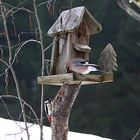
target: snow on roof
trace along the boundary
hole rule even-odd
[[[53,36],[53,35],[62,33],[67,32],[71,32],[75,30],[77,28],[78,28],[84,17],[84,20],[85,18],[87,24],[90,29],[91,33],[89,34],[94,34],[100,32],[102,28],[100,24],[100,23],[97,22],[97,21],[84,6],[80,6],[82,7],[76,7],[69,10],[63,11],[55,22],[49,30],[48,33],[48,35]]]
[[[24,139],[22,140],[27,140],[27,138],[25,128],[24,122],[15,121],[2,118],[0,118],[0,140],[19,140]],[[68,135],[68,140],[86,140],[84,139],[91,140],[110,140],[112,139],[104,138],[97,136],[89,134],[79,133],[73,132],[69,132]],[[28,123],[29,130],[30,136],[30,140],[39,140],[40,138],[40,129],[39,125],[34,124],[30,123]],[[44,140],[51,140],[51,131],[50,127],[44,126],[43,129],[43,136]]]

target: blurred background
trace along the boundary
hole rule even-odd
[[[129,15],[119,7],[116,0],[106,0],[102,1],[96,0],[77,0],[72,2],[72,7],[80,6],[84,5],[102,26],[102,32],[90,37],[90,46],[92,49],[90,55],[90,61],[96,63],[97,63],[100,54],[107,44],[107,43],[111,43],[117,54],[118,66],[118,71],[114,73],[114,82],[110,83],[82,86],[79,93],[72,110],[70,120],[70,130],[73,131],[88,133],[99,135],[105,137],[113,138],[117,140],[131,140],[140,126],[140,22]],[[22,98],[33,107],[38,116],[40,116],[40,94],[41,86],[37,84],[37,76],[41,76],[41,53],[39,45],[35,43],[28,43],[23,47],[18,55],[14,64],[14,68],[16,72],[21,90]],[[20,41],[24,41],[30,39],[37,39],[37,34],[33,33],[33,30],[37,30],[37,27],[34,15],[23,10],[20,10],[7,18],[8,24],[8,28],[10,32],[10,38],[13,45],[17,44],[19,41],[18,34],[20,34]],[[52,16],[48,11],[46,3],[38,7],[42,29],[44,33],[44,41],[45,47],[49,46],[52,42],[52,38],[46,35],[48,30],[56,20],[62,10],[68,9],[72,1],[68,0],[56,0],[54,14]],[[9,118],[9,113],[12,119],[13,118],[17,120],[20,118],[21,109],[17,100],[9,98],[4,100],[4,104],[0,99],[0,117]],[[6,75],[0,76],[0,95],[7,94],[12,95],[16,95],[15,85],[10,71],[8,71],[8,77],[6,81]],[[8,58],[8,51],[6,47],[6,40],[5,36],[0,36],[0,57],[6,59]],[[23,2],[21,6],[22,7],[28,8],[33,11],[33,7],[32,0],[16,1],[10,0],[4,1],[13,6],[17,6],[19,3]],[[45,98],[53,98],[59,89],[57,86],[45,86]],[[45,59],[50,59],[51,48],[49,48],[45,54]],[[0,16],[0,33],[4,32],[2,19]],[[0,62],[0,74],[5,70],[5,65]],[[32,119],[32,114],[27,107],[26,112]],[[130,6],[135,7],[138,13],[140,9],[136,8],[134,4],[130,2]],[[45,125],[49,125],[47,119],[44,119]],[[9,112],[6,111],[5,104],[7,105]],[[30,17],[32,21],[32,28],[30,25]],[[43,2],[42,0],[38,0],[37,3]],[[14,24],[16,28],[16,33],[15,35]],[[29,121],[35,121],[30,119]],[[136,138],[140,140],[140,137]]]

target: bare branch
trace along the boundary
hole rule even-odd
[[[26,102],[22,99],[21,100],[23,103],[24,104],[28,107],[29,107],[30,111],[31,110],[35,117],[38,124],[39,124],[39,121],[37,120],[39,120],[33,108]],[[19,100],[20,100],[19,97],[12,95],[0,95],[0,99],[2,100],[2,98],[13,98]]]
[[[8,82],[9,84],[8,77],[8,71],[5,71],[5,84],[6,94],[8,94]]]
[[[44,52],[44,51],[43,36],[40,22],[37,9],[36,4],[36,0],[33,0],[34,10],[35,12],[35,16],[36,18],[39,31],[39,36],[41,43],[41,50],[42,62],[41,75],[44,76],[45,65],[44,62],[45,57]],[[44,105],[43,107],[44,103],[44,86],[42,83],[41,88],[41,107],[40,122],[40,140],[43,140],[43,109]]]
[[[53,41],[49,46],[44,49],[44,52],[48,50],[53,44]]]
[[[30,137],[28,129],[26,120],[25,111],[21,100],[21,96],[18,82],[15,72],[11,64],[12,60],[12,51],[11,47],[12,45],[11,44],[9,35],[7,25],[6,15],[5,11],[6,11],[5,7],[2,2],[2,0],[0,0],[0,9],[2,16],[4,29],[6,34],[7,44],[8,42],[9,54],[9,64],[12,75],[14,80],[17,92],[17,94],[20,100],[19,100],[21,108],[23,113],[23,117],[26,129],[28,140],[29,140],[29,136]]]
[[[135,10],[130,7],[128,1],[126,0],[117,0],[117,2],[121,9],[122,8],[125,12],[126,10],[127,15],[128,14],[135,19],[135,20],[140,21],[140,14],[135,11]]]
[[[20,4],[16,7],[11,5],[7,3],[4,3],[4,5],[12,9],[8,10],[7,8],[7,11],[6,16],[10,15],[10,17],[12,13],[12,15],[16,13],[17,13],[17,12],[22,10],[23,11],[29,12],[33,14],[34,14],[34,12],[24,7],[19,7],[23,4],[22,3]],[[23,3],[24,3],[24,2],[23,1]]]
[[[48,1],[44,2],[43,2],[36,6],[37,8],[43,5],[48,3]]]
[[[18,54],[24,45],[25,45],[30,42],[35,42],[41,44],[41,42],[33,39],[29,39],[31,40],[28,40],[22,43],[18,49],[16,51],[12,61],[10,65],[3,60],[1,58],[0,61],[6,65],[7,66],[9,66],[4,70],[5,71],[0,74],[0,77],[4,75],[7,70],[11,68],[11,67],[15,61]],[[20,45],[18,44],[14,46]]]
[[[140,133],[140,128],[139,128],[136,133],[132,139],[132,140],[136,140],[136,138]]]
[[[20,127],[21,131],[21,132],[17,134],[19,134],[23,132],[25,129],[26,131],[26,129],[20,126],[17,122],[18,121],[15,121],[13,117],[11,115],[7,106],[5,102],[2,98],[0,98],[2,102],[3,103],[8,115],[14,122],[15,124],[16,122],[16,125]],[[10,135],[16,135],[17,133],[13,134],[7,134]],[[33,124],[29,126],[28,127],[28,128],[32,126]],[[27,115],[27,117],[28,117],[28,116]]]
[[[7,64],[3,59],[0,59],[1,62],[7,66],[9,66],[8,62]]]

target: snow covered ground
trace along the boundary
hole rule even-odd
[[[20,122],[6,119],[2,118],[0,118],[0,140],[27,140],[26,133],[24,130],[25,127],[23,122]],[[89,140],[111,140],[111,139],[99,137],[99,136],[92,135],[88,134],[72,132],[69,132],[68,136],[68,140],[86,140],[84,139]],[[39,140],[40,136],[39,134],[40,134],[39,126],[34,124],[29,123],[28,126],[31,126],[29,127],[30,139],[33,140]],[[44,126],[43,131],[44,136],[44,140],[51,140],[51,129],[48,127]]]

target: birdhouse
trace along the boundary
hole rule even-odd
[[[66,65],[68,61],[73,59],[74,58],[81,58],[88,61],[89,59],[89,54],[91,50],[91,48],[89,45],[89,39],[90,35],[96,34],[96,33],[100,32],[102,28],[100,24],[98,22],[84,6],[79,7],[73,8],[69,10],[63,11],[55,22],[49,30],[48,33],[49,36],[53,37],[52,49],[51,58],[51,62],[50,71],[51,75],[62,74],[64,74],[68,73],[66,67]]]
[[[49,30],[48,33],[49,36],[53,37],[52,49],[51,56],[50,75],[45,76],[41,76],[37,78],[39,84],[56,85],[61,85],[65,82],[75,82],[79,81],[84,85],[101,83],[106,82],[112,82],[113,80],[113,75],[112,70],[117,70],[116,68],[118,67],[116,58],[117,56],[111,44],[109,43],[106,47],[101,54],[98,63],[100,65],[96,65],[100,67],[101,68],[100,73],[101,74],[89,73],[89,71],[92,67],[92,71],[96,70],[96,68],[90,66],[96,66],[94,65],[96,64],[89,64],[88,62],[89,58],[89,54],[91,50],[91,48],[89,45],[89,41],[90,35],[96,34],[102,30],[102,27],[98,22],[84,6],[82,6],[80,7],[73,8],[69,10],[63,11],[55,22]]]

